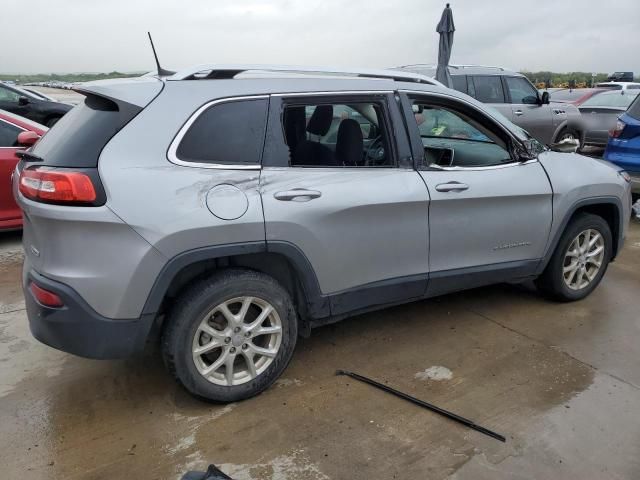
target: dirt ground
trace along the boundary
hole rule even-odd
[[[624,250],[610,267],[600,287],[585,301],[562,305],[544,300],[527,286],[497,285],[364,315],[314,331],[310,339],[300,341],[292,363],[275,386],[255,399],[228,405],[212,405],[193,399],[169,378],[156,351],[125,361],[90,361],[59,352],[36,342],[29,333],[19,286],[21,260],[16,233],[0,235],[0,462],[2,479],[177,479],[188,469],[202,469],[214,462],[236,480],[405,479],[638,479],[640,470],[640,222],[634,221]],[[337,368],[357,371],[465,416],[508,437],[504,444],[348,378],[333,376]]]

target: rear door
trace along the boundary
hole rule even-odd
[[[268,249],[284,244],[299,249],[308,260],[317,278],[321,294],[329,298],[332,315],[376,304],[385,304],[419,297],[425,293],[428,267],[428,193],[423,181],[414,169],[399,109],[391,92],[366,94],[336,93],[328,95],[272,95],[261,178],[261,187]]]
[[[543,254],[548,237],[552,218],[552,194],[551,187],[543,168],[537,160],[519,161],[512,157],[509,135],[491,119],[471,105],[450,97],[413,93],[402,95],[414,151],[423,150],[425,154],[418,169],[430,192],[430,269],[429,292],[435,294],[526,276],[533,272]]]
[[[508,102],[500,75],[470,75],[468,78],[468,84],[469,94],[481,102],[489,105],[498,111],[508,119],[512,119],[513,115],[511,106]]]
[[[515,76],[504,76],[508,98],[511,105],[513,122],[517,124],[526,130],[533,136],[541,142],[547,144],[552,142],[555,131],[552,109],[549,104],[545,105],[541,104],[537,90],[531,84],[526,78]]]

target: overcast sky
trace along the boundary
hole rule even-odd
[[[0,27],[0,73],[129,71],[152,70],[154,66],[145,31],[151,30],[164,68],[177,68],[200,63],[273,63],[375,67],[393,66],[411,63],[431,63],[437,60],[438,37],[434,30],[446,2],[429,0],[30,0],[2,0]],[[520,70],[586,71],[607,72],[629,69],[640,75],[640,0],[460,0],[452,2],[456,31],[451,63],[497,65]]]

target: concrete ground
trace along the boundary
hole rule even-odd
[[[599,288],[586,300],[568,305],[548,302],[526,286],[497,285],[364,315],[314,331],[310,339],[300,341],[292,362],[276,386],[254,399],[224,406],[207,404],[190,397],[168,377],[157,352],[126,361],[90,361],[56,351],[36,342],[29,333],[19,287],[21,257],[16,234],[0,236],[0,477],[10,479],[178,479],[183,472],[215,463],[235,479],[476,479],[640,479],[640,222],[634,221],[624,250],[609,270]],[[337,368],[349,369],[375,378],[438,405],[453,410],[507,436],[505,444],[454,423],[404,401],[334,373]]]

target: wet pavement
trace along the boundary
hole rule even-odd
[[[624,251],[610,268],[599,288],[586,300],[571,304],[552,303],[540,297],[528,286],[497,285],[364,315],[314,331],[310,339],[300,341],[292,363],[275,386],[255,399],[228,405],[211,405],[191,398],[166,375],[157,351],[126,361],[93,361],[74,357],[39,344],[29,334],[19,287],[21,257],[16,234],[0,236],[0,474],[1,479],[177,479],[188,469],[203,469],[214,462],[235,479],[495,479],[640,479],[640,222],[634,221]],[[508,437],[504,444],[348,378],[333,376],[338,367],[356,371],[461,414]]]

